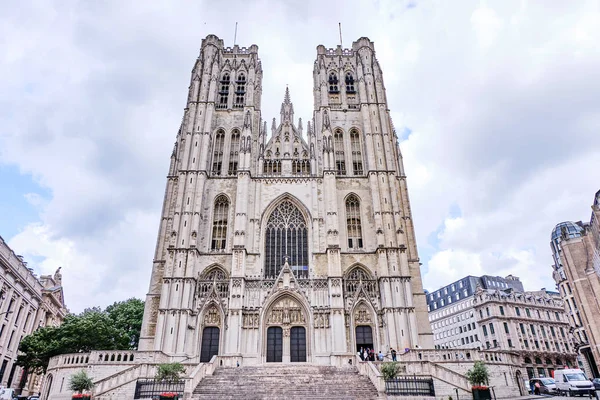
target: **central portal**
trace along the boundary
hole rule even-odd
[[[267,331],[267,362],[282,362],[283,346],[283,331],[281,327],[270,327]]]

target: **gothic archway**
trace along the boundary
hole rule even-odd
[[[46,380],[46,387],[45,387],[43,399],[46,400],[49,398],[53,381],[53,376],[52,374],[48,374]]]
[[[377,321],[377,315],[372,306],[363,299],[358,301],[352,310],[351,317],[351,327],[352,343],[354,344],[352,347],[353,351],[359,351],[361,347],[373,349],[377,353],[377,349],[380,344],[378,340],[379,336],[379,333]]]
[[[305,362],[310,359],[310,337],[309,333],[310,323],[310,316],[307,308],[303,302],[294,295],[290,293],[279,295],[268,305],[265,308],[262,327],[263,331],[262,350],[263,359],[268,362]]]
[[[209,362],[212,357],[222,352],[222,343],[223,337],[222,333],[223,329],[224,314],[222,309],[216,301],[209,301],[204,307],[200,314],[198,330],[199,334],[198,342],[200,362]]]

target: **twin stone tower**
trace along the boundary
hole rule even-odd
[[[269,132],[261,117],[262,69],[257,46],[225,48],[220,38],[210,34],[204,39],[192,72],[185,111],[171,158],[149,290],[146,300],[139,350],[160,351],[177,358],[207,363],[215,355],[236,355],[246,364],[305,362],[320,364],[338,364],[337,358],[356,353],[362,346],[385,351],[419,347],[434,348],[421,280],[420,269],[403,162],[387,104],[385,86],[372,41],[363,37],[354,42],[351,49],[318,47],[313,73],[314,110],[311,122],[294,121],[294,108],[286,88],[278,124],[274,118]]]

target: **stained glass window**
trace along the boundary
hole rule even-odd
[[[308,229],[303,216],[299,209],[290,200],[285,200],[273,211],[268,220],[266,229],[265,248],[265,277],[270,278],[276,277],[279,273],[287,258],[287,260],[296,277],[303,278],[308,278]]]

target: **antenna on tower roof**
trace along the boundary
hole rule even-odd
[[[344,48],[343,47],[342,38],[341,21],[339,24],[339,28],[340,42],[340,47]]]
[[[238,22],[236,22],[235,25],[234,41],[234,47],[236,44],[237,36],[237,32]]]

